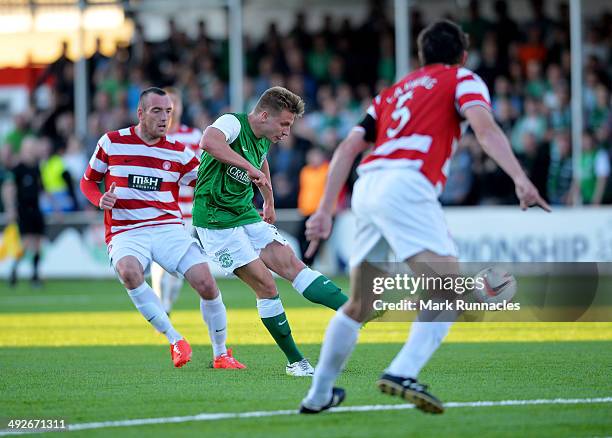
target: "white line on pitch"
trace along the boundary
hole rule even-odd
[[[72,431],[116,427],[125,427],[155,424],[181,423],[199,421],[211,421],[229,419],[255,418],[279,416],[294,415],[298,414],[298,410],[277,410],[273,411],[260,411],[225,413],[202,413],[197,415],[139,419],[86,423],[68,425],[68,431]],[[612,397],[603,397],[599,398],[573,399],[565,399],[559,398],[553,399],[517,400],[487,401],[461,402],[449,402],[444,404],[445,408],[486,407],[509,406],[572,404],[612,403]],[[332,408],[329,412],[335,413],[352,412],[386,411],[412,409],[415,405],[409,404],[397,404],[395,405],[373,405],[351,406]],[[0,430],[0,436],[12,435],[23,433],[33,433],[24,429],[22,432],[7,430]]]

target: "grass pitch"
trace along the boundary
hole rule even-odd
[[[124,290],[117,281],[90,281],[48,282],[43,290],[30,290],[25,284],[12,291],[0,284],[0,418],[63,418],[71,424],[194,415],[202,413],[228,413],[296,409],[311,381],[284,375],[284,359],[258,319],[253,294],[236,280],[219,281],[228,311],[229,345],[248,369],[240,372],[208,369],[212,354],[207,333],[200,316],[195,292],[185,287],[172,315],[175,326],[190,342],[194,350],[193,360],[182,369],[173,369],[165,337],[156,334],[133,307]],[[546,399],[581,399],[612,396],[612,323],[458,323],[420,376],[443,401],[456,402]],[[442,416],[430,416],[414,410],[330,413],[309,417],[293,415],[102,428],[72,432],[70,436],[227,436],[272,437],[330,436],[334,437],[407,436],[607,436],[612,434],[612,402],[587,404],[472,407],[450,408]],[[347,389],[346,406],[397,404],[403,401],[378,393],[373,383],[406,339],[409,323],[371,323],[360,332],[360,342],[338,383]],[[333,312],[310,304],[294,292],[286,282],[278,282],[295,338],[305,355],[316,362],[323,333]],[[346,288],[346,279],[338,282]]]

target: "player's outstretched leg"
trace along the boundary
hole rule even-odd
[[[351,274],[351,297],[346,304],[339,309],[331,320],[327,328],[323,342],[319,359],[315,372],[312,385],[307,395],[302,401],[300,413],[318,413],[333,406],[335,397],[337,393],[334,383],[347,362],[356,344],[361,326],[371,312],[374,295],[369,281],[362,279],[363,271],[362,266],[357,266]]]
[[[311,302],[323,305],[333,310],[337,310],[347,302],[348,298],[334,282],[319,272],[305,266],[298,273],[292,281],[293,287],[302,295]]]
[[[300,407],[299,412],[302,414],[316,414],[329,409],[336,406],[340,405],[344,400],[346,396],[345,390],[341,388],[334,387],[332,390],[332,396],[330,400],[326,405],[316,408],[310,408],[303,404]]]
[[[217,285],[206,263],[198,263],[188,268],[184,275],[187,280],[200,296],[200,308],[204,322],[207,326],[213,350],[213,368],[234,369],[243,369],[247,367],[233,357],[231,350],[226,348],[227,330],[227,312]],[[188,252],[184,257],[188,260],[195,260]]]
[[[409,336],[405,344],[377,382],[377,386],[382,392],[403,398],[412,403],[419,409],[425,412],[439,414],[444,412],[443,404],[427,390],[427,386],[422,384],[417,381],[418,374],[441,344],[458,315],[453,309],[439,312],[433,311],[422,311],[411,327]],[[436,276],[458,275],[458,266],[456,258],[451,256],[441,256],[429,251],[422,251],[408,260],[408,264],[415,275]],[[448,302],[454,299],[457,295],[452,292],[430,291],[429,299]]]
[[[133,256],[125,256],[117,262],[115,268],[120,278],[127,290],[129,296],[136,307],[146,320],[160,332],[166,336],[170,344],[171,355],[175,367],[181,367],[190,361],[192,352],[188,343],[176,329],[172,325],[167,315],[163,309],[159,299],[151,288],[144,280],[144,276],[143,269],[139,261]]]
[[[345,313],[346,309],[354,305],[350,299],[346,306],[337,311],[327,327],[320,354],[318,363],[316,367],[311,387],[307,395],[303,400],[300,409],[300,413],[318,413],[338,404],[344,399],[344,395],[334,404],[339,388],[334,388],[334,383],[351,355],[357,340],[361,323],[350,317]]]
[[[288,363],[286,367],[286,373],[291,376],[302,377],[313,376],[314,370],[310,363],[304,357],[296,345],[292,335],[290,325],[284,310],[282,303],[278,294],[272,298],[267,298],[257,299],[257,306],[258,312],[263,323],[277,344],[286,356]]]
[[[249,263],[236,269],[234,273],[243,281],[251,287],[257,296],[257,309],[263,324],[287,358],[286,374],[294,376],[312,376],[314,369],[304,357],[296,345],[292,335],[290,325],[286,315],[273,278],[268,269],[261,259],[257,258]]]
[[[331,280],[317,271],[312,270],[296,257],[292,249],[287,245],[282,244],[277,241],[271,241],[261,252],[260,256],[267,267],[282,277],[292,282],[293,287],[302,295],[311,302],[323,305],[331,309],[336,310],[346,303],[349,298]]]

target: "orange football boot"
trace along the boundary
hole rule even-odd
[[[183,366],[191,360],[192,350],[189,344],[185,339],[181,339],[175,343],[170,346],[171,355],[175,367],[179,368]]]
[[[213,368],[218,369],[245,369],[246,366],[238,361],[233,357],[231,349],[227,349],[227,353],[219,355],[214,359],[213,364]]]

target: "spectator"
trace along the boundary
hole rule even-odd
[[[491,25],[489,21],[483,18],[480,14],[480,4],[478,0],[470,0],[468,14],[468,19],[462,21],[461,26],[464,31],[470,36],[470,41],[473,47],[477,49],[481,49],[484,38],[487,33],[491,29]]]
[[[505,73],[505,72],[499,62],[498,55],[498,47],[495,42],[494,36],[490,34],[484,39],[480,63],[475,72],[484,80],[489,89],[493,89],[495,84],[495,79]]]
[[[507,8],[507,2],[504,0],[496,0],[494,6],[496,17],[496,19],[493,26],[495,30],[496,44],[498,51],[498,60],[500,68],[504,70],[508,69],[509,59],[509,46],[519,40],[519,31],[517,23],[509,16]]]
[[[573,172],[572,168],[571,147],[569,131],[564,130],[556,132],[552,143],[550,164],[549,168],[547,186],[547,192],[549,203],[553,205],[567,205],[573,202],[571,195],[572,177]]]
[[[252,99],[274,84],[286,85],[306,100],[307,116],[295,123],[294,132],[331,152],[371,103],[372,94],[393,83],[395,70],[394,59],[393,28],[380,1],[369,0],[367,18],[361,23],[353,23],[346,17],[328,14],[315,34],[311,34],[304,11],[296,14],[293,30],[284,34],[274,22],[270,24],[263,39],[258,41],[251,35],[244,35],[247,77],[243,83],[246,109],[254,103]],[[570,90],[571,59],[568,28],[569,10],[566,2],[559,2],[554,22],[546,13],[544,0],[530,0],[533,13],[531,20],[518,23],[508,14],[508,1],[495,0],[493,21],[481,14],[478,1],[471,1],[464,25],[476,50],[470,62],[492,91],[493,111],[503,130],[510,135],[513,146],[527,166],[543,181],[538,188],[545,188],[549,171],[560,164],[558,157],[549,164],[549,149],[545,144],[553,137],[551,154],[556,154],[558,139],[554,132],[569,130],[571,121]],[[168,22],[168,37],[160,42],[146,41],[143,27],[137,21],[129,48],[117,43],[113,56],[107,57],[101,52],[101,39],[96,39],[96,52],[90,57],[91,111],[83,147],[91,154],[101,133],[129,124],[141,90],[151,85],[164,85],[175,81],[185,101],[184,121],[203,128],[228,106],[228,40],[212,40],[204,21],[197,23],[197,33],[190,40],[178,21]],[[46,69],[31,97],[33,107],[15,119],[15,128],[5,140],[16,153],[23,136],[30,133],[51,138],[56,149],[75,147],[72,107],[74,68],[67,55],[68,45],[63,43],[61,56]],[[612,86],[612,53],[609,48],[612,37],[612,14],[604,13],[595,21],[585,17],[584,107],[586,127],[596,133],[597,142],[609,146],[612,117],[610,94]],[[471,171],[472,188],[466,198],[447,193],[449,203],[514,202],[506,189],[506,180],[497,178],[499,169],[470,148],[458,150],[457,161],[450,166],[466,169],[468,156],[472,159]],[[277,205],[296,205],[298,167],[287,174],[280,158],[278,170],[271,167],[277,189]],[[429,8],[411,8],[413,39],[426,24],[425,13]],[[299,161],[304,162],[302,146],[298,141]],[[612,201],[612,185],[609,178],[610,196],[602,199]],[[72,151],[63,157],[72,162]],[[557,185],[558,175],[549,180]],[[279,146],[280,157],[285,151]]]
[[[44,214],[58,213],[75,211],[78,206],[74,187],[74,183],[64,164],[63,156],[65,149],[61,148],[56,152],[53,151],[49,140],[42,139],[42,153],[45,158],[42,162],[41,167],[41,176],[44,192],[41,197],[41,209]]]
[[[596,103],[593,109],[588,113],[588,125],[592,130],[596,130],[606,123],[612,114],[610,107],[609,100],[610,98],[608,89],[603,85],[598,85],[595,91]]]
[[[527,63],[526,70],[526,79],[527,79],[525,92],[527,96],[531,97],[537,100],[541,100],[546,92],[548,91],[548,85],[542,76],[542,64],[538,61],[532,60]]]
[[[394,42],[392,37],[390,34],[386,34],[381,38],[380,45],[380,55],[378,65],[378,78],[385,80],[389,83],[393,83],[395,80],[395,63]]]
[[[525,102],[525,113],[517,121],[511,133],[511,140],[512,148],[518,153],[523,152],[523,137],[526,132],[530,132],[534,134],[538,141],[542,141],[547,130],[546,118],[541,114],[540,103],[528,97]]]
[[[316,211],[324,191],[329,165],[325,152],[321,148],[313,147],[306,153],[306,164],[299,173],[299,185],[298,208],[300,212],[304,217],[302,225],[302,230],[298,233],[301,251],[304,255],[308,246],[304,233],[306,220]],[[308,258],[304,257],[302,259],[307,266],[312,264],[316,256],[316,252],[312,257]]]
[[[542,28],[538,27],[534,25],[529,28],[527,32],[527,39],[525,43],[521,44],[518,50],[518,57],[524,70],[530,61],[536,61],[543,63],[546,59],[547,51],[546,53],[546,48],[542,41]]]
[[[492,100],[492,106],[495,114],[499,117],[499,101],[506,101],[511,107],[510,115],[512,119],[516,119],[520,113],[522,108],[522,102],[520,96],[515,93],[510,82],[506,76],[498,76],[495,80],[494,94]]]
[[[451,160],[446,186],[440,198],[440,202],[444,205],[466,205],[468,202],[468,197],[473,190],[474,186],[474,174],[472,169],[474,165],[474,161],[471,153],[472,145],[476,143],[475,137],[471,133],[463,136],[459,143],[456,151]]]
[[[508,98],[498,99],[494,114],[497,121],[500,127],[508,137],[510,135],[516,119],[515,112]]]
[[[41,177],[38,162],[40,158],[40,142],[35,136],[27,136],[23,140],[17,164],[11,171],[3,187],[3,196],[9,223],[16,220],[22,237],[24,249],[32,256],[32,273],[31,282],[33,287],[41,287],[38,270],[41,254],[41,244],[45,229],[44,219],[39,207],[39,198],[42,190]],[[14,261],[8,283],[13,287],[17,284],[19,263],[23,257],[19,257]]]
[[[4,140],[4,144],[1,148],[6,148],[9,152],[8,158],[11,162],[14,157],[19,156],[22,142],[24,138],[31,134],[31,130],[29,124],[28,114],[24,113],[21,113],[14,116],[13,121],[13,127],[7,134]]]
[[[99,76],[105,71],[108,66],[110,62],[110,58],[103,54],[101,50],[102,42],[101,38],[97,37],[95,43],[95,50],[93,54],[88,58],[88,71],[89,93],[92,94],[95,92],[95,84],[94,79],[97,72]]]
[[[584,130],[582,138],[582,146],[580,179],[576,184],[576,190],[580,190],[581,199],[584,204],[600,205],[602,201],[608,178],[610,174],[610,158],[607,151],[597,147],[593,133],[588,130]]]
[[[323,35],[316,35],[313,40],[313,46],[307,56],[307,64],[309,72],[318,83],[322,83],[326,81],[328,77],[329,65],[332,59],[332,54],[328,48],[328,45]]]
[[[535,135],[530,132],[525,132],[523,139],[523,143],[524,149],[522,153],[518,155],[519,161],[529,177],[540,193],[546,193],[547,180],[548,176],[548,171],[550,163],[550,154],[548,144],[543,143],[539,143]]]
[[[554,91],[554,101],[548,100],[553,105],[550,109],[549,122],[550,127],[554,130],[569,129],[571,124],[571,117],[570,98],[569,91],[566,85],[558,85]]]
[[[37,80],[35,86],[37,88],[46,83],[49,79],[52,81],[54,89],[58,92],[59,97],[58,101],[63,105],[66,105],[73,101],[70,97],[62,94],[66,92],[72,94],[72,89],[73,85],[72,81],[74,76],[73,63],[68,57],[68,45],[67,41],[62,42],[62,43],[60,56],[52,63],[48,65],[48,66]]]
[[[296,208],[297,204],[297,195],[299,187],[299,173],[304,163],[304,149],[308,147],[310,143],[298,137],[294,133],[282,141],[272,145],[267,156],[272,178],[280,180],[286,192],[279,191],[277,186],[274,185],[275,206],[279,208]],[[284,207],[278,206],[283,204]]]

